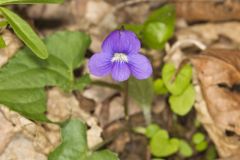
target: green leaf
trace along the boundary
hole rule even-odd
[[[164,48],[165,43],[173,36],[176,16],[175,11],[175,9],[173,5],[165,5],[165,6],[158,9],[152,12],[145,23],[142,31],[142,40],[145,45],[151,48],[156,49],[160,49]]]
[[[146,128],[146,132],[145,135],[149,138],[153,137],[160,129],[160,127],[156,124],[152,124],[148,125],[148,127]]]
[[[152,154],[157,157],[164,157],[169,156],[177,152],[179,148],[179,140],[175,138],[169,139],[169,135],[168,135],[167,131],[163,130],[160,130],[154,135],[150,142],[150,149]]]
[[[203,133],[199,132],[198,132],[194,134],[192,138],[192,141],[194,144],[198,144],[202,142],[203,140],[204,142],[205,136]]]
[[[49,154],[49,160],[78,160],[83,159],[86,157],[86,153],[88,152],[87,142],[86,135],[86,127],[84,123],[79,120],[70,120],[70,121],[66,123],[63,127],[61,132],[62,136],[62,141],[61,145],[56,148],[53,152]]]
[[[208,142],[207,141],[204,141],[200,142],[200,143],[195,145],[195,147],[196,151],[201,152],[207,149],[208,145]]]
[[[0,36],[0,48],[5,48],[6,46],[6,44],[2,36]]]
[[[154,81],[154,92],[159,95],[162,95],[167,94],[168,91],[162,79],[158,79]]]
[[[129,95],[136,100],[139,104],[143,106],[146,105],[148,106],[152,104],[154,94],[153,93],[153,83],[152,78],[151,78],[144,80],[138,80],[134,78],[130,78],[128,82],[129,84]]]
[[[61,3],[65,1],[63,0],[1,0],[0,3],[0,5],[15,4],[28,4],[43,3]]]
[[[49,154],[48,159],[49,160],[118,160],[118,159],[117,155],[107,150],[97,152],[93,152],[89,151],[87,144],[86,127],[84,123],[79,120],[70,120],[70,121],[64,124],[62,128],[62,142],[53,152]]]
[[[4,27],[8,25],[8,22],[4,20],[2,21],[0,21],[0,27]]]
[[[152,12],[149,16],[146,22],[146,23],[153,22],[157,22],[155,21],[161,22],[165,24],[169,27],[173,27],[174,28],[176,16],[175,8],[174,5],[168,4]]]
[[[32,29],[29,25],[28,23],[27,23],[20,17],[16,14],[10,10],[6,8],[0,7],[0,11],[1,11],[3,15],[11,26],[18,37],[40,58],[45,59],[48,57],[48,51],[45,45],[42,41]]]
[[[129,30],[133,32],[140,38],[141,38],[141,34],[143,27],[143,25],[137,24],[125,24],[123,25],[126,30]]]
[[[180,95],[174,96],[176,95],[171,95],[169,99],[170,106],[172,111],[177,114],[181,116],[183,116],[187,114],[192,108],[194,104],[195,100],[195,96],[196,94],[194,88],[192,84],[190,84],[186,90]]]
[[[138,80],[134,78],[130,78],[128,81],[128,90],[129,96],[130,96],[138,102],[141,107],[141,108],[143,111],[144,116],[147,123],[148,125],[151,121],[151,104],[153,100],[154,95],[153,88],[153,83],[152,78],[150,78],[143,80]]]
[[[156,49],[160,49],[164,48],[164,46],[169,37],[170,31],[166,24],[165,24],[161,22],[152,22],[145,25],[144,26],[142,34],[142,40],[145,45],[150,48]]]
[[[116,154],[111,152],[108,150],[104,150],[102,151],[96,152],[91,155],[91,156],[84,160],[119,160]]]
[[[73,90],[79,90],[80,91],[84,89],[84,87],[85,87],[91,83],[91,80],[89,74],[87,74],[75,80],[74,85],[72,89]]]
[[[206,156],[206,160],[213,160],[217,159],[217,152],[214,146],[210,146],[207,151]]]
[[[166,63],[163,68],[162,73],[162,77],[165,85],[170,92],[171,94],[175,95],[179,95],[185,91],[185,90],[189,85],[192,78],[192,67],[188,64],[184,65],[180,70],[176,76],[176,69],[174,65],[175,64],[170,63]]]
[[[191,157],[193,155],[193,151],[191,147],[188,143],[188,142],[184,140],[180,140],[179,151],[180,154],[184,157]]]
[[[86,34],[79,32],[60,32],[48,37],[45,41],[49,51],[49,58],[46,60],[42,60],[33,55],[31,51],[27,47],[19,51],[14,58],[11,59],[8,64],[3,67],[0,71],[0,103],[5,105],[9,107],[9,108],[18,112],[30,119],[43,121],[46,120],[45,111],[46,113],[46,103],[47,99],[44,90],[45,86],[57,86],[65,90],[70,90],[73,88],[74,82],[73,70],[77,68],[82,64],[85,52],[88,47],[90,43],[90,38]]]

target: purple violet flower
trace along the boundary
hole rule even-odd
[[[144,56],[139,53],[141,46],[140,42],[134,33],[130,31],[122,30],[116,30],[111,33],[104,41],[102,45],[102,52],[94,54],[90,59],[88,65],[90,72],[94,75],[99,77],[109,75],[107,74],[112,74],[112,78],[117,81],[124,81],[128,79],[132,75],[137,79],[147,79],[152,73],[152,67],[150,61]]]

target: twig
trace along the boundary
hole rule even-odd
[[[165,49],[167,53],[166,58],[165,56],[165,60],[167,60],[171,59],[171,58],[174,54],[176,51],[176,50],[180,48],[180,49],[184,47],[194,45],[200,49],[200,50],[204,50],[208,47],[205,44],[200,41],[199,41],[195,39],[182,39],[184,40],[180,40],[173,44],[172,48],[168,43],[166,44]]]

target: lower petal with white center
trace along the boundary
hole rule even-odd
[[[128,63],[120,62],[115,62],[114,64],[113,62],[112,73],[112,78],[117,81],[124,81],[128,79],[131,73],[128,65],[126,64]]]

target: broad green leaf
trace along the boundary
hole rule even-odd
[[[123,25],[126,30],[129,30],[133,32],[140,38],[141,38],[141,34],[143,27],[143,25],[137,24],[125,24]]]
[[[116,154],[112,152],[111,152],[108,150],[105,150],[97,152],[94,153],[86,159],[84,160],[119,160]]]
[[[173,36],[176,16],[175,11],[175,9],[173,5],[166,5],[152,12],[145,23],[142,31],[142,39],[144,44],[151,48],[156,49],[160,49],[164,48],[165,43]]]
[[[79,120],[71,120],[69,121],[63,125],[61,133],[62,133],[62,142],[54,151],[49,154],[48,159],[49,160],[119,160],[116,154],[113,153],[107,150],[100,151],[96,152],[93,152],[88,149],[86,132],[87,132],[85,124]]]
[[[5,48],[6,46],[5,42],[2,36],[0,36],[0,48]]]
[[[167,94],[168,91],[162,79],[158,79],[154,81],[154,92],[157,94],[162,95]]]
[[[151,105],[151,104],[153,100],[153,83],[152,78],[151,78],[144,80],[138,80],[134,78],[130,78],[128,82],[129,84],[129,95],[136,100],[139,104],[143,106],[146,105]]]
[[[145,135],[149,138],[153,137],[160,129],[160,127],[156,124],[152,124],[148,125],[148,127],[146,128],[146,132]]]
[[[184,140],[180,140],[179,151],[180,154],[184,157],[191,157],[193,155],[193,151],[191,147],[188,143],[188,142]]]
[[[182,94],[189,85],[192,78],[192,67],[188,64],[184,65],[181,69],[180,67],[180,72],[179,70],[177,74],[176,71],[176,69],[174,65],[175,64],[170,63],[166,63],[163,68],[162,73],[162,77],[165,85],[170,92],[170,93],[174,95],[178,95]]]
[[[130,96],[138,102],[141,107],[141,108],[143,111],[144,116],[147,124],[149,124],[151,121],[151,102],[152,104],[154,94],[153,89],[153,83],[152,78],[147,79],[143,80],[138,80],[134,78],[130,78],[128,81],[128,90],[129,96]]]
[[[192,141],[194,144],[198,144],[202,142],[203,140],[204,142],[205,136],[203,133],[199,132],[198,132],[194,134],[192,138]]]
[[[79,90],[80,91],[84,89],[84,87],[85,87],[89,84],[91,83],[91,78],[90,80],[89,74],[87,74],[75,80],[72,90]]]
[[[208,145],[208,142],[207,141],[204,141],[200,142],[200,143],[195,145],[195,147],[196,151],[201,152],[207,149]]]
[[[18,37],[40,58],[45,59],[48,57],[48,51],[45,45],[35,32],[32,29],[29,25],[28,23],[27,23],[20,17],[16,14],[10,10],[6,8],[0,7],[0,11],[1,11],[3,15],[11,26]]]
[[[195,96],[196,94],[194,88],[192,84],[191,83],[181,95],[174,96],[176,95],[171,95],[169,99],[170,106],[173,112],[179,115],[183,116],[187,114],[192,108],[194,104],[195,100]]]
[[[175,138],[169,139],[169,137],[167,131],[163,130],[160,130],[154,135],[150,142],[150,149],[152,154],[157,157],[164,157],[169,156],[177,152],[179,148],[179,140]]]
[[[155,21],[161,22],[165,24],[169,27],[170,27],[174,28],[175,22],[176,17],[175,8],[173,5],[169,4],[166,5],[152,12],[149,16],[146,22],[146,23],[153,22],[157,22]]]
[[[145,45],[150,48],[156,49],[160,49],[164,48],[164,46],[169,37],[169,34],[172,33],[168,31],[170,31],[166,24],[165,24],[161,22],[152,22],[145,25],[144,26],[142,33],[142,40]]]
[[[49,52],[49,58],[46,60],[42,60],[33,55],[31,51],[27,47],[19,51],[14,58],[11,59],[8,64],[3,67],[0,71],[0,103],[3,104],[27,117],[34,120],[47,120],[44,114],[46,111],[46,95],[43,89],[47,86],[57,86],[65,90],[72,90],[75,81],[73,74],[73,70],[77,68],[82,64],[85,52],[88,47],[90,43],[90,38],[86,34],[79,32],[59,32],[45,39],[45,42],[48,48]]]
[[[63,0],[0,0],[0,5],[15,4],[28,4],[43,3],[61,3],[65,1]]]
[[[84,123],[79,120],[70,120],[70,121],[66,123],[63,127],[61,132],[62,136],[62,141],[61,145],[56,148],[53,152],[49,154],[49,156],[48,160],[78,160],[85,159],[87,155],[86,154],[88,151],[86,135],[86,127]]]

